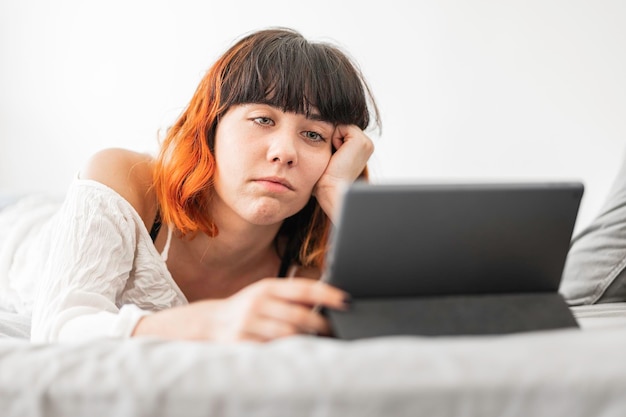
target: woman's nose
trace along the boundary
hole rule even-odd
[[[270,162],[284,164],[288,166],[295,166],[297,163],[297,152],[295,144],[296,139],[292,133],[286,132],[277,132],[272,138],[268,150],[267,157]]]

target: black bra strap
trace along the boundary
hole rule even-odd
[[[153,224],[150,231],[150,236],[153,242],[154,243],[156,239],[161,228],[162,224],[160,213],[160,212],[157,208],[157,210]]]
[[[281,260],[280,268],[279,269],[278,276],[279,278],[283,278],[287,276],[288,271],[291,264],[291,257],[289,256],[284,256]]]

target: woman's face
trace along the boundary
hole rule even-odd
[[[266,104],[245,104],[232,106],[220,120],[216,132],[214,152],[217,166],[214,181],[215,196],[213,202],[216,220],[224,221],[230,216],[237,216],[252,224],[261,225],[275,224],[296,213],[304,207],[310,198],[315,185],[325,170],[331,158],[331,139],[335,129],[333,124],[319,120],[318,114],[312,113],[308,119],[305,115],[288,112]]]

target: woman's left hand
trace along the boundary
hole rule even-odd
[[[368,161],[374,150],[374,145],[371,139],[358,127],[354,125],[338,125],[333,135],[332,142],[336,150],[332,156],[326,170],[318,181],[314,190],[314,194],[323,210],[334,223],[337,212],[342,188],[355,181],[365,168]]]

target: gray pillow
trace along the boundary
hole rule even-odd
[[[560,290],[570,305],[577,305],[626,301],[626,158],[623,163],[604,204],[598,216],[583,230],[573,239],[565,265]]]

